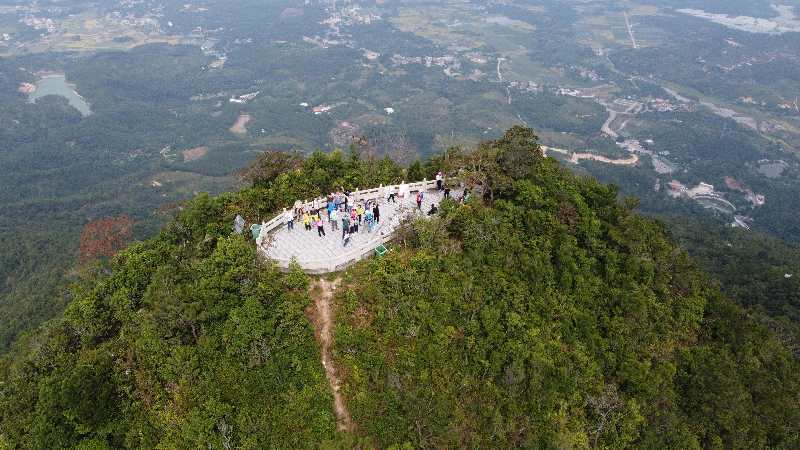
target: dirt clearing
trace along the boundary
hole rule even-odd
[[[231,132],[235,134],[242,135],[247,134],[247,130],[246,125],[251,121],[252,117],[250,114],[241,113],[238,117],[236,121],[230,129]]]
[[[205,146],[201,146],[195,148],[184,150],[182,152],[184,162],[189,162],[197,160],[205,156],[208,152],[208,148]]]

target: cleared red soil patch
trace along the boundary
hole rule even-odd
[[[739,181],[732,177],[728,176],[727,175],[724,179],[726,185],[729,189],[734,190],[740,191],[744,189],[742,185]]]
[[[205,146],[198,147],[182,151],[183,158],[184,162],[188,162],[196,160],[201,158],[208,153],[208,148]]]
[[[249,123],[252,118],[252,116],[248,114],[240,114],[236,121],[230,129],[231,132],[242,135],[247,133],[246,125]]]

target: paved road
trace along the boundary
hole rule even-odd
[[[637,43],[633,32],[631,23],[630,22],[629,16],[627,12],[623,12],[626,26],[632,45],[633,49],[638,49],[639,47],[638,43]]]

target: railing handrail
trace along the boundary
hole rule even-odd
[[[436,186],[436,181],[424,179],[423,181],[395,184],[384,186],[382,185],[376,188],[352,191],[348,197],[348,203],[352,203],[355,200],[371,200],[376,197],[363,197],[367,194],[376,194],[384,192],[390,187],[396,191],[403,185],[407,186],[408,193],[417,192],[422,188],[428,190]],[[283,210],[270,220],[262,223],[262,228],[267,226],[267,232],[274,230],[277,226],[285,224],[284,217],[285,213],[288,208],[284,208]],[[315,204],[327,204],[327,196],[321,196],[314,199],[298,204],[296,200],[292,209],[313,207]]]
[[[427,191],[436,188],[436,180],[423,179],[423,181],[408,183],[392,184],[375,188],[352,191],[347,197],[348,203],[355,203],[355,201],[372,200],[381,196],[390,188],[397,194],[403,185],[409,194],[423,190]],[[372,239],[364,243],[361,248],[357,247],[334,260],[343,264],[372,251],[372,246],[364,248],[364,244],[379,243],[383,244],[391,239],[394,231],[384,234],[378,239]],[[268,222],[262,222],[262,226],[256,243],[258,248],[265,251],[262,247],[268,234],[286,223],[285,215],[288,209],[285,208]],[[299,208],[305,209],[317,205],[321,208],[327,203],[327,196],[321,196],[299,204],[299,200],[293,204],[292,210]],[[329,260],[322,259],[305,261],[309,263],[322,265]],[[291,259],[272,257],[276,261],[290,263]],[[451,177],[450,181],[458,180],[458,177]]]

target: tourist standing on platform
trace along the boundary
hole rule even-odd
[[[343,247],[346,247],[348,244],[350,240],[350,234],[349,234],[347,229],[343,228],[343,236],[342,234]]]
[[[357,215],[355,209],[352,209],[350,213],[350,218],[351,228],[350,233],[358,233],[358,226]]]
[[[435,179],[436,179],[437,190],[440,191],[442,191],[443,187],[443,175],[441,171],[439,171],[436,175]]]
[[[308,212],[304,212],[302,217],[305,230],[310,231],[311,229],[311,217],[309,213]]]
[[[367,227],[368,233],[371,233],[373,228],[374,222],[374,216],[371,210],[367,209],[365,213],[365,220]]]
[[[404,202],[405,198],[409,197],[410,193],[409,190],[409,186],[404,182],[399,186],[398,193],[399,198],[400,196],[401,205],[402,207]]]
[[[374,205],[373,209],[373,213],[375,220],[376,224],[380,222],[380,212],[379,207],[377,201]]]
[[[350,225],[350,221],[349,216],[347,212],[343,212],[342,215],[341,222],[342,220],[342,234],[343,238],[349,231]]]
[[[360,224],[361,224],[363,216],[365,210],[363,206],[360,203],[356,208],[356,212],[359,225]]]
[[[327,206],[327,210],[329,221],[332,221],[331,215],[333,211],[335,208],[334,198],[332,193],[330,194]]]
[[[445,186],[444,189],[444,193],[443,198],[450,198],[450,188],[447,186]]]
[[[338,209],[334,208],[330,213],[329,216],[329,220],[331,224],[332,230],[333,231],[338,230],[339,213]]]
[[[417,207],[421,212],[421,207],[423,202],[424,196],[424,194],[422,190],[421,190],[417,193],[416,198]]]
[[[317,220],[316,223],[318,234],[319,237],[323,237],[327,234],[325,234],[324,225],[324,221],[318,216],[316,216]]]
[[[462,195],[459,200],[459,203],[465,203],[469,200],[470,194],[469,189],[465,188]]]
[[[291,231],[292,229],[293,231],[294,222],[295,218],[293,212],[289,210],[285,210],[284,215],[287,225],[287,230]]]
[[[387,204],[390,200],[392,203],[396,203],[395,195],[396,197],[396,195],[394,186],[387,186],[386,191],[388,193],[387,200]]]

